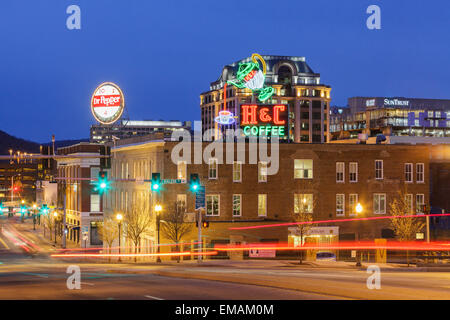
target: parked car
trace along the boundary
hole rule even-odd
[[[316,255],[316,260],[319,261],[336,261],[336,255],[334,253],[330,252],[318,252]]]

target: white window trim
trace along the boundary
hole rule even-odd
[[[352,183],[357,183],[358,181],[358,171],[359,169],[358,162],[350,162],[349,165],[349,182]],[[356,166],[356,180],[352,181],[350,178],[351,171],[350,169],[352,164],[355,164]]]
[[[359,195],[356,193],[351,193],[353,194],[349,194],[349,200],[348,198],[349,206],[349,216],[355,216],[357,215],[356,210],[356,208],[354,208],[353,209],[350,205],[350,201],[351,195],[356,195],[356,200],[354,206],[357,207],[356,206],[358,203],[359,199]],[[353,212],[355,213],[352,213]]]
[[[220,215],[220,194],[209,194],[205,195],[205,200],[206,210],[205,215],[208,216],[215,217],[219,217]],[[216,215],[212,215],[208,214],[207,205],[207,197],[210,196],[217,196],[218,200],[218,214]]]
[[[311,179],[311,181],[314,177],[314,160],[312,159],[294,159],[294,179]],[[311,177],[306,178],[302,177],[296,178],[295,175],[295,160],[311,160]],[[304,167],[303,170],[305,170]],[[300,168],[299,170],[301,170]]]
[[[335,206],[335,210],[336,216],[345,216],[345,194],[336,194]],[[337,200],[338,196],[343,196],[343,209],[342,213],[339,213],[338,215],[337,204]]]
[[[211,158],[209,159],[208,168],[208,179],[211,180],[217,180],[218,176],[218,162],[217,158]],[[216,163],[215,167],[216,169],[216,173],[215,177],[211,177],[210,175],[211,167],[212,162],[214,162]]]
[[[376,214],[380,215],[382,214],[386,214],[386,206],[387,200],[386,193],[374,193],[373,196],[373,213]],[[383,212],[375,212],[375,196],[377,195],[384,195],[384,208]]]
[[[423,210],[417,211],[419,210],[418,205],[418,204],[417,200],[419,195],[422,196],[423,201],[424,202],[420,204],[423,205],[425,204],[425,195],[423,194],[416,194],[415,199],[415,210],[416,208],[415,213],[418,215],[422,215],[424,214]]]
[[[383,180],[384,178],[384,161],[379,159],[375,160],[375,179],[378,180]],[[381,161],[382,166],[381,167],[381,178],[377,178],[376,176],[376,172],[377,170],[376,165],[378,161]]]
[[[232,217],[241,217],[242,215],[242,194],[233,194],[232,197]],[[240,213],[239,215],[235,215],[234,212],[234,197],[237,196],[238,196],[240,200]]]
[[[233,182],[237,183],[242,182],[242,162],[240,161],[234,161],[232,167],[233,165],[232,170]],[[235,180],[234,178],[234,174],[235,172],[234,167],[236,164],[239,165],[239,172],[240,172],[239,176],[239,180]]]
[[[177,179],[185,179],[186,181],[187,177],[187,162],[185,161],[178,161],[177,166]],[[184,177],[182,177],[180,178],[178,174],[179,174],[180,164],[184,164]]]
[[[268,203],[267,199],[267,197],[268,199],[267,194],[258,194],[258,198],[257,209],[258,217],[267,217],[267,201]],[[259,201],[260,195],[265,195],[265,214],[263,215],[262,216],[259,212]]]
[[[405,179],[405,183],[413,183],[414,179],[414,168],[413,163],[405,163],[404,170]],[[406,180],[406,176],[407,170],[406,172],[407,165],[410,165],[411,167],[411,180]]]
[[[336,183],[345,183],[345,162],[336,162]],[[343,171],[342,172],[342,179],[341,181],[337,180],[338,168],[339,164],[340,165],[342,164]]]
[[[409,193],[407,194],[405,194],[405,203],[407,200],[407,196],[410,196],[410,204],[409,202],[410,208],[410,212],[409,210],[408,214],[414,214],[414,195]]]
[[[416,163],[416,183],[425,183],[425,167],[424,163]],[[422,167],[422,180],[417,180],[417,175],[419,171],[417,168],[419,167],[420,164]]]
[[[267,162],[263,161],[259,161],[258,164],[258,182],[261,183],[267,183],[267,164],[268,166]],[[266,173],[265,175],[261,174],[260,175],[260,170],[262,167],[264,163],[266,167]],[[261,179],[264,175],[265,177],[266,178],[261,180]],[[261,164],[261,168],[260,166]]]

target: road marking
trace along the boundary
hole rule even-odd
[[[49,278],[48,274],[44,274],[32,273],[27,273],[23,272],[23,274],[28,275],[36,276],[45,278]]]
[[[159,300],[164,300],[164,299],[148,295],[143,296],[150,299]]]
[[[4,246],[7,250],[11,250],[10,249],[6,243],[5,243],[1,237],[0,236],[0,241]]]
[[[85,285],[83,284],[92,286],[96,285],[92,283],[81,282],[82,285]]]

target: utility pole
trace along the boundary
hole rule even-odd
[[[14,187],[14,176],[11,176],[11,202],[15,201],[14,200],[14,189],[13,191]]]
[[[199,256],[198,254],[198,263],[201,263],[202,261],[202,210],[200,207],[198,210],[198,249]]]
[[[428,214],[427,213],[426,220],[426,225],[427,230],[426,232],[427,236],[426,240],[428,244],[430,241],[430,223],[429,218],[430,218]]]
[[[64,199],[63,216],[63,226],[62,243],[62,248],[65,249],[66,247],[66,192],[64,192]]]

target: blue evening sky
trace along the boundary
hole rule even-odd
[[[307,62],[314,71],[321,74],[322,82],[332,86],[332,105],[346,105],[348,96],[400,96],[430,98],[450,98],[450,38],[450,1],[354,0],[321,0],[309,1],[297,0],[257,1],[235,0],[226,1],[120,0],[0,0],[0,129],[14,135],[39,142],[49,141],[53,132],[58,140],[89,137],[89,125],[94,123],[89,106],[91,94],[97,85],[105,80],[115,82],[123,89],[130,119],[196,120],[200,118],[199,93],[208,90],[210,82],[217,79],[224,65],[248,56],[252,53],[305,56]],[[368,30],[366,26],[366,7],[374,3],[381,7],[382,30]],[[66,9],[71,3],[81,7],[81,30],[67,30],[66,25]]]

